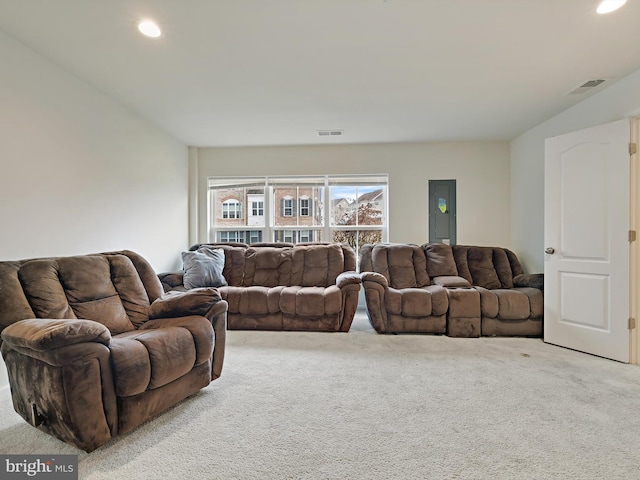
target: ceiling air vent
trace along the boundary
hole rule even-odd
[[[607,79],[592,79],[594,80],[589,80],[585,82],[579,86],[566,93],[568,95],[579,94],[583,94],[588,92],[599,86],[604,83]]]
[[[317,132],[319,136],[342,136],[343,134],[343,130],[318,130]]]

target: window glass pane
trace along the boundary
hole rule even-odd
[[[242,225],[242,202],[244,199],[244,193],[242,189],[221,189],[213,192],[214,196],[215,213],[215,224],[228,226],[237,225]]]
[[[301,230],[299,233],[299,242],[308,242],[312,241],[311,238],[311,231],[309,230]]]
[[[262,231],[258,230],[253,230],[249,232],[249,243],[254,243],[263,241],[262,240]]]
[[[384,219],[383,213],[385,208],[384,191],[384,187],[376,186],[331,186],[332,225],[383,225]]]
[[[222,203],[222,219],[237,219],[241,218],[241,204],[238,200],[234,199],[228,199]]]
[[[355,213],[357,208],[357,189],[353,186],[335,186],[330,188],[331,208],[331,225],[356,225],[356,217]]]
[[[309,209],[310,202],[309,198],[303,197],[304,198],[300,198],[299,202],[300,210],[300,216],[309,216],[310,214],[310,207]]]
[[[332,235],[332,242],[347,243],[354,249],[357,255],[359,259],[359,250],[362,245],[367,244],[379,243],[383,241],[383,230],[333,230]]]
[[[372,244],[379,243],[383,241],[383,230],[360,230],[358,233],[358,248],[365,244]]]
[[[293,199],[291,198],[284,198],[283,201],[283,215],[286,217],[292,217],[293,215]]]
[[[331,242],[345,243],[349,244],[352,248],[356,249],[358,242],[358,234],[357,230],[333,230]]]
[[[264,187],[253,187],[249,188],[245,187],[235,186],[229,188],[225,186],[218,186],[214,187],[210,187],[210,207],[212,211],[210,213],[213,227],[244,226],[265,226],[265,215],[264,204],[265,200]]]
[[[363,186],[357,188],[358,197],[357,198],[357,214],[356,225],[382,225],[383,223],[384,195],[383,197],[384,188],[377,186]]]
[[[324,186],[303,183],[297,184],[285,184],[281,183],[272,187],[272,202],[274,206],[272,213],[272,225],[276,227],[285,226],[322,226],[324,222],[323,216],[324,200]]]
[[[216,236],[216,240],[220,242],[244,242],[244,231],[219,231]]]

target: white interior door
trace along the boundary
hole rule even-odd
[[[629,154],[630,126],[629,120],[623,120],[547,139],[545,146],[545,285],[544,341],[549,343],[624,362],[629,362],[629,245],[628,241],[629,209],[630,158]]]

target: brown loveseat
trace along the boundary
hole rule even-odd
[[[278,243],[270,244],[215,243],[194,245],[190,250],[197,251],[203,247],[224,250],[224,268],[222,273],[228,285],[219,287],[220,294],[228,303],[228,329],[324,331],[348,332],[355,314],[361,282],[360,275],[356,273],[356,254],[350,246],[336,243],[308,243],[300,244]],[[159,274],[166,291],[185,290],[183,283],[183,272]]]
[[[158,279],[151,267],[141,256],[129,251],[80,256],[0,262],[0,312],[1,350],[7,368],[14,408],[29,423],[50,434],[83,450],[91,451],[115,436],[130,430],[181,400],[195,393],[220,375],[224,358],[226,306],[215,289],[199,289],[186,293],[165,295]]]
[[[450,336],[475,337],[482,335],[519,336],[541,336],[543,329],[543,276],[539,274],[525,275],[515,254],[507,249],[496,247],[464,246],[451,246],[433,243],[420,246],[408,244],[384,244],[366,245],[361,248],[360,267],[370,321],[378,333],[397,333],[401,332],[446,334]]]

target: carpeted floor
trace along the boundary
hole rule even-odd
[[[454,339],[442,336],[378,335],[370,329],[365,314],[359,312],[349,334],[229,331],[224,376],[199,393],[127,435],[116,438],[89,455],[33,429],[13,412],[7,389],[0,396],[0,453],[78,454],[80,479],[441,479],[634,479],[640,477],[640,367],[622,364],[548,345],[537,339],[509,338]]]

